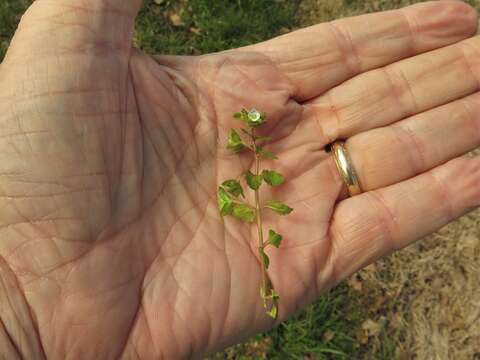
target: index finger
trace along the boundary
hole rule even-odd
[[[413,5],[402,9],[358,16],[316,25],[258,44],[245,48],[263,53],[290,78],[296,88],[295,99],[304,101],[319,95],[325,91],[358,74],[368,70],[387,65],[398,60],[451,44],[471,36],[475,33],[477,17],[475,9],[460,1],[435,1]]]

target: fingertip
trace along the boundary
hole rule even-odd
[[[477,24],[478,18],[477,11],[471,6],[459,0],[441,0],[421,3],[405,8],[406,15],[410,19],[414,32],[423,34],[423,46],[425,51],[438,47],[439,39],[446,44],[453,43],[464,39],[474,35],[477,29]]]
[[[463,26],[465,33],[468,37],[476,33],[478,25],[478,13],[476,9],[472,6],[460,0],[442,0],[440,2],[444,8],[446,15],[452,19],[453,25],[459,25],[459,29]]]
[[[452,160],[434,170],[437,177],[441,179],[444,184],[448,184],[450,194],[454,194],[451,199],[453,210],[452,217],[457,217],[480,206],[480,156],[477,155],[472,157],[462,156]]]

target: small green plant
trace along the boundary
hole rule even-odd
[[[254,160],[253,172],[249,169],[238,178],[224,181],[219,187],[217,197],[219,211],[222,216],[230,215],[248,224],[256,222],[258,230],[258,249],[262,272],[262,283],[260,292],[267,315],[277,319],[279,294],[275,290],[267,272],[270,260],[265,251],[268,246],[279,247],[283,237],[271,228],[268,232],[268,239],[264,241],[262,221],[262,209],[268,209],[280,215],[286,215],[292,212],[292,208],[279,201],[271,199],[262,204],[260,200],[260,188],[263,182],[273,187],[282,185],[285,181],[283,176],[274,170],[260,169],[260,163],[262,159],[278,159],[274,154],[266,150],[263,146],[272,138],[265,136],[261,136],[256,133],[256,129],[266,123],[266,115],[253,108],[249,111],[243,109],[233,116],[247,126],[240,131],[249,139],[245,141],[235,129],[229,131],[227,149],[234,153],[239,153],[243,151],[249,151],[253,154]],[[255,204],[251,205],[246,199],[241,182],[242,178],[250,189],[254,191],[254,198]]]

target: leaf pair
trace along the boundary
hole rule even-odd
[[[245,174],[246,181],[249,187],[254,190],[259,190],[263,180],[264,181],[271,186],[278,186],[284,183],[284,177],[276,171],[270,170],[263,170],[261,174],[257,175],[253,174],[249,169]]]
[[[222,183],[222,186],[219,187],[217,194],[217,202],[220,213],[222,216],[231,215],[243,221],[248,223],[252,223],[255,217],[256,212],[253,208],[246,204],[237,202],[232,196],[237,197],[240,195],[244,197],[243,189],[240,184],[237,180],[227,180]]]
[[[231,129],[228,136],[227,145],[227,149],[234,153],[238,153],[248,147],[243,141],[240,135],[233,129]],[[263,157],[269,159],[278,159],[278,157],[270,151],[265,150],[262,146],[256,145],[256,153],[261,155]],[[257,141],[266,141],[271,139],[270,137],[258,136],[253,135],[253,138]],[[252,137],[252,134],[248,133],[244,128],[240,130],[244,131],[247,135]]]

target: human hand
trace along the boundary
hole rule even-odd
[[[219,217],[215,195],[218,184],[251,166],[250,159],[228,154],[224,141],[229,128],[237,126],[231,115],[241,107],[257,107],[268,114],[267,132],[275,138],[270,148],[281,158],[271,166],[286,174],[287,183],[270,194],[296,208],[289,217],[264,219],[285,236],[281,248],[271,252],[270,278],[281,297],[278,322],[305,306],[326,290],[366,264],[425,235],[480,204],[480,159],[454,158],[480,145],[478,81],[480,74],[478,37],[455,43],[475,33],[476,12],[460,2],[437,2],[314,26],[253,46],[200,57],[148,56],[130,48],[134,17],[142,1],[100,0],[37,0],[23,19],[0,71],[0,273],[4,291],[0,294],[0,348],[6,358],[127,358],[194,358],[220,349],[275,324],[265,314],[258,291],[261,278],[255,231],[234,220]],[[365,193],[348,199],[331,156],[323,147],[339,138],[348,138],[347,147]]]

